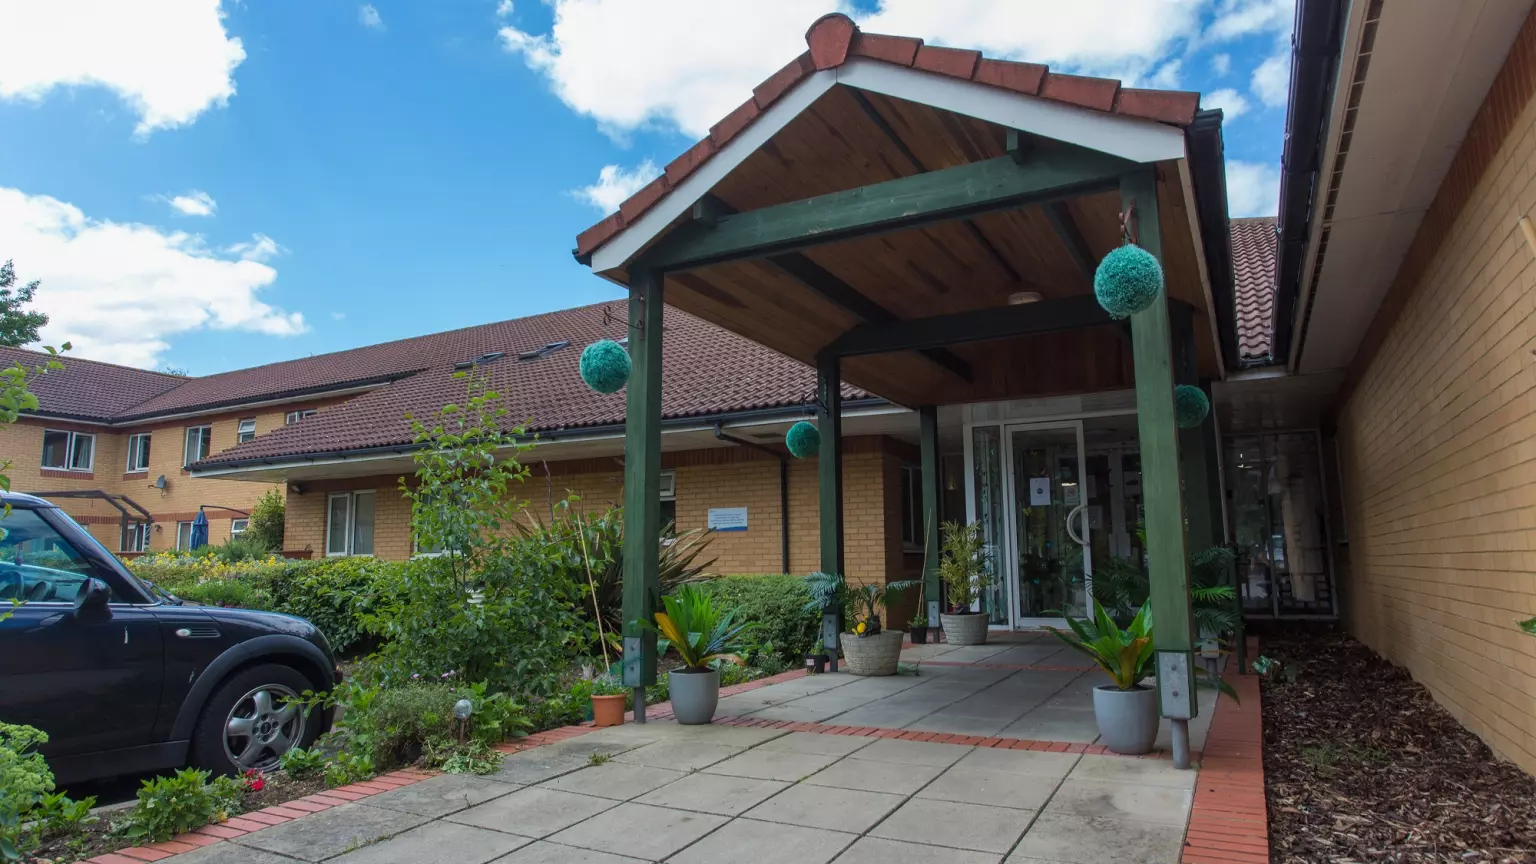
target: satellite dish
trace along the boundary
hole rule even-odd
[[[165,475],[162,474],[157,477],[153,485],[156,489],[164,490],[167,485],[167,481]]]

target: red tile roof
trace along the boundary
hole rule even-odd
[[[1230,220],[1235,283],[1234,282],[1236,325],[1240,355],[1244,361],[1265,361],[1271,356],[1274,330],[1275,275],[1277,239],[1275,217],[1234,219]]]
[[[1190,125],[1199,106],[1199,93],[1123,88],[1118,80],[1052,73],[1047,66],[985,57],[976,51],[925,45],[921,39],[861,32],[849,17],[835,12],[818,19],[806,33],[808,49],[752,90],[754,94],[710,129],[710,134],[667,165],[664,173],[620,205],[619,210],[577,235],[576,253],[586,256],[621,232],[749,125],[767,108],[813,72],[842,66],[850,57],[861,57],[976,82],[1033,97],[1048,99],[1100,111],[1181,126]]]
[[[48,373],[34,379],[28,388],[39,397],[42,415],[94,421],[104,421],[186,383],[190,379],[129,367],[72,357],[65,353],[60,359],[66,369]],[[45,354],[14,348],[0,347],[0,365],[7,367],[19,363],[30,368],[44,364],[48,359]]]

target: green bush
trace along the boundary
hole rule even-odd
[[[801,577],[784,574],[736,575],[723,577],[699,584],[698,588],[708,593],[723,607],[738,609],[738,620],[757,624],[755,635],[763,650],[754,654],[768,654],[785,663],[797,665],[803,655],[811,651],[820,635],[820,615],[805,608],[811,597],[810,591]],[[750,661],[761,666],[762,659],[755,655]]]
[[[160,777],[144,781],[138,793],[138,803],[114,829],[123,836],[142,843],[167,841],[176,835],[226,818],[237,809],[244,787],[244,780],[232,777],[219,777],[209,781],[209,772],[192,769],[184,769],[170,777]]]
[[[326,770],[327,778],[354,777],[363,771],[386,770],[400,765],[418,763],[428,767],[474,769],[485,761],[484,748],[525,734],[532,725],[525,707],[504,693],[490,693],[484,683],[458,686],[440,681],[414,681],[397,686],[381,687],[350,679],[322,700],[323,704],[340,706],[340,720],[326,741],[341,748]],[[469,718],[461,722],[454,710],[461,700],[469,700],[471,711]]]
[[[34,849],[46,838],[70,832],[95,819],[89,813],[96,800],[93,796],[76,802],[61,793],[55,793],[53,776],[42,755],[34,749],[48,742],[47,734],[33,727],[0,723],[0,860],[11,861]]]
[[[246,535],[266,550],[280,552],[283,546],[285,522],[285,495],[277,488],[272,488],[262,495],[251,512]]]
[[[317,748],[307,749],[300,747],[295,747],[282,754],[279,764],[282,770],[290,776],[296,778],[301,778],[318,774],[325,769],[327,760],[324,753]]]

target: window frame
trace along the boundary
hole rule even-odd
[[[193,521],[179,521],[175,524],[177,525],[174,551],[180,552],[184,551],[191,552],[191,548],[192,534],[194,523]],[[186,526],[186,539],[185,546],[183,543],[183,526]]]
[[[93,473],[96,437],[94,433],[78,432],[71,430],[45,428],[42,452],[40,456],[40,468],[48,470],[67,471],[79,473]],[[48,465],[45,461],[48,450],[46,444],[48,433],[66,436],[63,464],[58,466]],[[89,439],[90,453],[86,467],[77,467],[73,464],[77,454],[77,445],[80,438]]]
[[[249,517],[244,518],[235,518],[231,520],[230,532],[232,540],[249,530]],[[238,530],[235,526],[242,525]]]
[[[922,469],[920,465],[904,461],[900,466],[901,474],[901,482],[905,489],[900,491],[908,509],[897,514],[901,520],[900,531],[903,551],[907,553],[919,553],[923,551],[924,534],[921,515],[923,510]]]
[[[237,429],[236,444],[245,443],[252,440],[256,437],[256,417],[250,417],[248,418],[242,418],[237,421]]]
[[[207,424],[184,427],[184,456],[183,469],[212,455],[212,424]],[[191,444],[193,432],[207,433],[199,435],[199,445],[206,436],[207,444],[207,452],[194,458],[191,457]]]
[[[292,425],[318,413],[318,409],[299,409],[301,410],[290,411],[285,414],[284,425]]]
[[[141,522],[130,525],[128,537],[133,538],[138,538],[137,548],[132,548],[134,544],[130,543],[125,546],[120,535],[120,552],[139,553],[147,553],[150,549],[150,540],[153,524],[148,522]]]
[[[125,473],[147,472],[149,468],[149,456],[152,446],[152,433],[148,432],[130,434],[128,444],[125,468]],[[135,458],[138,453],[140,443],[144,443],[144,460],[142,464],[136,463]]]
[[[324,557],[374,557],[375,552],[359,553],[355,552],[358,497],[370,496],[373,503],[373,528],[377,522],[377,490],[367,489],[328,493],[326,500],[326,531],[324,543]],[[347,523],[344,537],[343,551],[332,551],[332,539],[335,528],[333,502],[338,499],[347,499],[347,510],[344,518]],[[377,539],[375,534],[374,541],[375,549]]]

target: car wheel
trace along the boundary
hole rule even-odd
[[[308,747],[318,735],[320,725],[318,717],[289,701],[314,686],[303,674],[288,666],[267,664],[245,670],[233,676],[217,688],[204,707],[194,733],[192,748],[195,764],[218,774],[235,774],[251,770],[266,771],[276,767],[281,756],[293,747]]]

